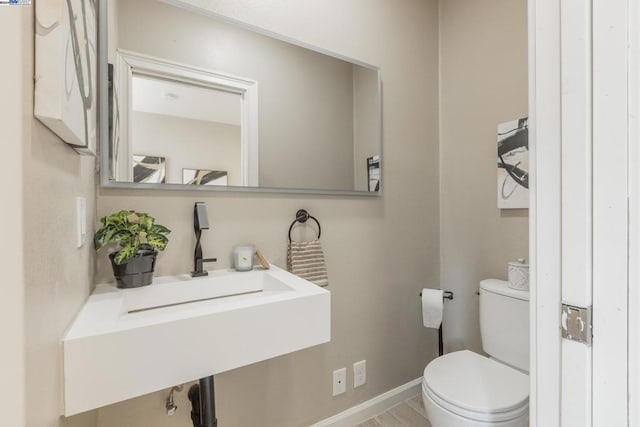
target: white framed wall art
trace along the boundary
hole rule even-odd
[[[95,155],[97,119],[97,0],[49,0],[35,2],[36,15],[35,36],[35,96],[34,115],[64,141],[82,154]]]
[[[528,117],[515,120],[499,124],[497,128],[497,204],[499,209],[508,209],[529,208],[529,158],[528,135]]]

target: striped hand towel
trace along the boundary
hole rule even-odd
[[[323,251],[321,246],[320,239],[307,242],[290,242],[287,249],[287,270],[292,273],[302,278],[310,281],[321,287],[328,286],[328,278]]]

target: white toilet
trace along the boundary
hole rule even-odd
[[[466,350],[450,353],[435,359],[425,367],[422,388],[423,399],[427,416],[433,427],[474,427],[487,426],[510,427],[526,427],[529,423],[529,378],[526,373],[529,369],[529,292],[509,288],[504,280],[488,279],[480,282],[480,326],[483,349],[491,358]]]

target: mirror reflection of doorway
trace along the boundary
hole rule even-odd
[[[132,80],[131,138],[132,150],[136,153],[150,153],[165,159],[166,178],[164,182],[175,184],[184,184],[184,170],[198,171],[196,175],[189,180],[189,184],[204,185],[241,185],[242,150],[241,145],[241,94],[140,74],[134,74]],[[224,171],[224,178],[211,175],[213,171]]]

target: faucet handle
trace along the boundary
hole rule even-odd
[[[198,231],[210,229],[209,228],[206,205],[204,202],[196,202],[194,206],[194,228],[196,232]]]
[[[217,262],[217,258],[204,258],[206,259],[202,259],[202,262]]]

